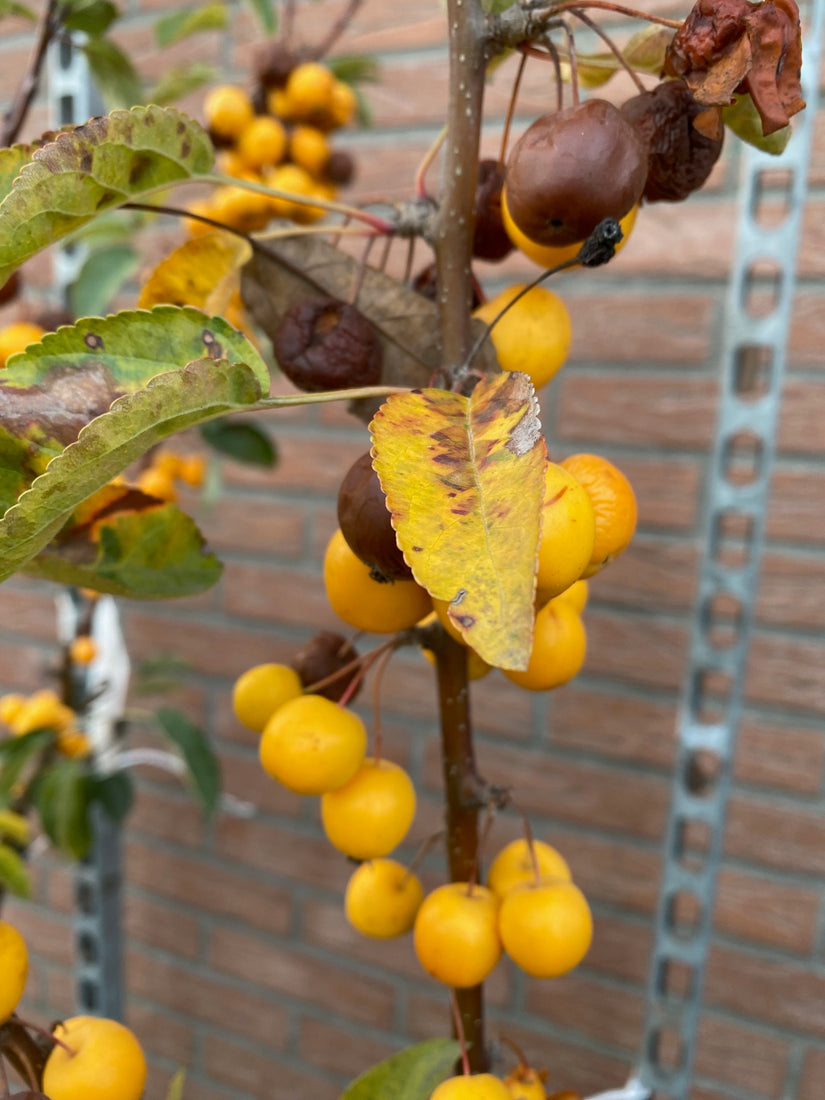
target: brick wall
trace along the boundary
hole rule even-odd
[[[639,1046],[674,740],[698,557],[707,450],[712,437],[723,304],[731,252],[737,167],[732,147],[705,191],[686,206],[645,208],[624,253],[604,271],[564,275],[556,284],[571,308],[575,333],[571,362],[543,394],[543,419],[553,455],[595,448],[620,464],[633,481],[640,503],[640,533],[625,555],[592,583],[586,668],[574,683],[548,696],[527,696],[494,672],[472,692],[481,767],[488,780],[511,784],[537,835],[561,847],[593,905],[597,931],[591,954],[575,973],[552,983],[528,979],[503,962],[488,983],[492,1036],[508,1035],[551,1072],[552,1087],[596,1091],[622,1082]],[[178,700],[208,729],[222,757],[226,789],[258,807],[251,820],[225,815],[205,826],[191,800],[172,783],[146,774],[125,836],[128,1017],[151,1055],[150,1097],[160,1097],[174,1067],[188,1066],[191,1096],[203,1100],[334,1098],[349,1078],[411,1040],[447,1032],[446,997],[417,967],[410,943],[371,943],[351,931],[343,919],[340,896],[350,868],[321,837],[315,802],[280,791],[259,770],[255,740],[232,717],[228,699],[234,677],[255,661],[284,660],[319,627],[336,627],[318,578],[340,474],[367,445],[364,427],[333,406],[274,414],[270,423],[282,460],[272,473],[224,465],[226,494],[202,525],[227,564],[221,584],[204,596],[159,606],[123,602],[125,626],[135,660],[168,650],[191,664]],[[821,125],[811,182],[756,618],[691,1100],[820,1100],[825,1094],[825,801],[822,778],[825,753],[825,370],[822,303],[825,140]],[[438,0],[421,0],[413,9],[367,0],[339,50],[372,50],[382,59],[383,83],[370,92],[376,127],[347,141],[359,158],[358,195],[406,196],[417,163],[439,128],[444,89],[443,16]],[[440,823],[440,779],[431,670],[418,656],[402,652],[387,671],[382,696],[387,752],[412,770],[422,805],[404,855]],[[8,907],[36,948],[26,1012],[43,1021],[71,1010],[71,875],[45,856],[35,863],[36,900]],[[38,687],[55,648],[51,589],[18,578],[0,588],[0,688]],[[202,40],[197,51],[242,80],[253,28],[239,8],[232,40]],[[494,151],[502,127],[513,63],[508,61],[489,88],[488,150]],[[132,11],[123,39],[152,61],[148,23],[165,4],[147,2]],[[521,125],[535,116],[550,96],[542,67],[530,66],[519,108]],[[1,43],[4,88],[22,71],[23,26]],[[482,273],[491,290],[529,271],[513,258]],[[518,819],[505,814],[494,828],[493,846],[519,833]],[[340,4],[301,9],[311,26]],[[426,874],[433,885],[442,873],[434,857]]]

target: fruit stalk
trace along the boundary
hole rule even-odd
[[[466,649],[444,632],[434,648],[436,658],[446,809],[446,837],[449,872],[452,881],[477,881],[480,877],[478,864],[479,852],[478,818],[480,802],[478,795],[480,784],[476,769],[470,714],[466,659]],[[485,1072],[488,1068],[484,1037],[483,1002],[483,986],[456,990],[456,1000],[463,1027],[470,1067],[473,1073]]]

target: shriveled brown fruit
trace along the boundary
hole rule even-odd
[[[300,390],[312,392],[376,385],[381,379],[382,355],[379,341],[370,323],[357,308],[336,298],[331,297],[318,300],[306,299],[296,304],[287,311],[274,335],[273,347],[280,369]]]
[[[641,197],[647,176],[647,157],[644,142],[618,109],[607,101],[593,98],[541,117],[533,123],[514,146],[507,163],[505,184],[507,208],[514,223],[530,240],[539,244],[560,246],[584,240],[604,218],[622,219]]]
[[[329,631],[322,631],[317,634],[295,653],[290,664],[299,677],[305,688],[321,681],[339,671],[357,659],[358,653],[349,641],[340,634]],[[335,678],[331,683],[315,692],[334,702],[338,701],[349,687],[358,670],[354,668],[350,672]],[[349,697],[354,699],[358,689]]]
[[[622,114],[644,138],[648,152],[648,173],[642,198],[649,202],[666,201],[681,201],[704,184],[721,152],[723,140],[706,136],[693,126],[693,120],[706,109],[697,103],[687,86],[681,80],[669,80],[626,101],[621,108]]]
[[[355,173],[355,162],[353,157],[348,153],[342,150],[336,150],[331,153],[327,162],[324,175],[333,183],[344,186],[351,182]]]
[[[384,581],[411,580],[412,574],[398,546],[379,479],[372,466],[370,453],[366,452],[354,462],[343,478],[337,498],[337,513],[339,526],[346,541],[353,553],[369,567],[375,579]]]
[[[501,194],[504,181],[504,168],[494,159],[484,159],[479,163],[474,205],[474,219],[473,255],[478,258],[498,262],[514,250],[514,246],[504,227],[501,209]]]
[[[802,52],[799,13],[795,0],[764,0],[757,4],[745,0],[697,0],[666,51],[664,74],[683,78],[700,104],[726,106],[735,92],[750,94],[762,121],[763,134],[767,136],[788,124],[790,118],[806,105],[801,95],[800,76]]]
[[[289,76],[299,60],[292,51],[279,41],[269,41],[259,46],[254,55],[254,71],[258,81],[263,88],[268,89],[285,87]]]

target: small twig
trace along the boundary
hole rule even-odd
[[[8,1100],[10,1093],[9,1082],[2,1053],[0,1053],[0,1100]]]
[[[450,1002],[454,1025],[457,1037],[460,1045],[461,1053],[462,1070],[465,1076],[471,1076],[471,1070],[468,1055],[465,1033],[462,1016],[458,1003],[455,989],[450,988]]]
[[[508,141],[518,95],[527,59],[527,51],[522,49],[519,65],[513,82],[501,143],[499,157],[499,168],[503,167],[505,163]]]
[[[399,883],[399,887],[403,887],[410,875],[414,874],[416,869],[432,846],[444,836],[444,830],[441,829],[424,840],[417,850]]]
[[[572,29],[567,21],[563,19],[562,24],[568,43],[568,61],[570,68],[570,76],[572,100],[573,104],[577,105],[579,101],[578,67],[574,36]]]
[[[38,25],[36,38],[26,73],[21,81],[14,99],[4,119],[0,143],[4,147],[12,145],[17,139],[38,88],[48,46],[56,34],[62,21],[62,14],[58,0],[49,0]]]
[[[61,1048],[71,1057],[74,1057],[78,1052],[52,1032],[47,1030],[36,1024],[23,1019],[18,1015],[17,1020],[24,1028],[48,1039]]]
[[[404,273],[402,282],[406,285],[409,284],[411,277],[415,246],[415,239],[411,236],[408,240],[407,256],[406,254]]]
[[[365,242],[353,274],[353,284],[350,293],[349,305],[357,306],[358,297],[360,292],[367,266],[368,257],[376,237],[372,237]]]
[[[393,238],[391,235],[387,235],[385,239],[377,269],[384,272],[386,269],[389,258],[390,250],[393,242]]]
[[[380,690],[382,676],[388,662],[394,653],[394,647],[386,650],[377,661],[373,679],[372,692],[374,735],[374,744],[373,757],[376,764],[380,763],[383,743],[383,732],[380,714]]]
[[[445,125],[441,130],[425,154],[416,172],[414,189],[415,195],[419,198],[429,198],[425,183],[425,176],[442,146],[447,134],[447,129]]]
[[[317,60],[326,56],[340,36],[344,32],[361,5],[362,0],[349,0],[348,6],[332,26],[325,37],[311,52],[310,57]]]
[[[528,0],[521,5],[523,11],[529,13],[546,10],[549,17],[554,18],[562,12],[585,8],[608,11],[665,26],[678,31],[682,26],[684,21],[670,19],[623,5],[614,3],[609,0],[587,0],[583,3],[579,0],[563,0],[559,3],[550,5],[546,0],[536,0],[532,3]]]
[[[639,76],[628,63],[621,52],[607,32],[597,23],[584,14],[581,10],[573,9],[571,13],[600,37],[635,84],[640,93],[644,93],[647,89]]]

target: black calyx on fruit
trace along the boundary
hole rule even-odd
[[[324,173],[325,177],[333,183],[344,186],[350,183],[354,177],[355,171],[355,162],[353,157],[344,150],[335,150],[329,156]]]
[[[504,182],[504,168],[494,159],[484,159],[479,163],[474,205],[474,218],[473,255],[478,258],[498,262],[514,250],[514,246],[504,227],[501,209],[501,195]]]
[[[644,141],[618,108],[602,99],[589,99],[540,118],[533,123],[514,146],[507,162],[505,192],[507,207],[514,223],[529,239],[539,244],[562,246],[584,240],[605,217],[621,220],[641,198],[647,176],[647,154]]]
[[[385,498],[379,479],[373,468],[370,453],[366,452],[355,461],[344,477],[338,492],[337,511],[338,521],[343,536],[353,553],[369,567],[374,578],[381,581],[409,580],[413,576],[397,544]]]
[[[723,140],[701,132],[694,126],[694,120],[707,109],[696,102],[689,88],[680,80],[666,80],[655,87],[628,100],[621,107],[622,114],[635,127],[646,143],[648,151],[648,173],[642,197],[649,202],[665,201],[674,202],[682,200],[705,183],[722,150]]]
[[[355,648],[342,635],[329,631],[321,631],[296,652],[290,664],[299,677],[305,689],[332,676],[354,662],[359,656]],[[342,697],[359,671],[358,667],[353,667],[348,673],[338,676],[327,685],[318,689],[314,693],[336,702]],[[358,689],[349,697],[354,698]]]
[[[273,347],[280,369],[300,389],[311,392],[377,385],[381,380],[382,360],[381,346],[372,325],[357,308],[336,298],[326,298],[318,300],[305,299],[288,309],[274,335]]]

